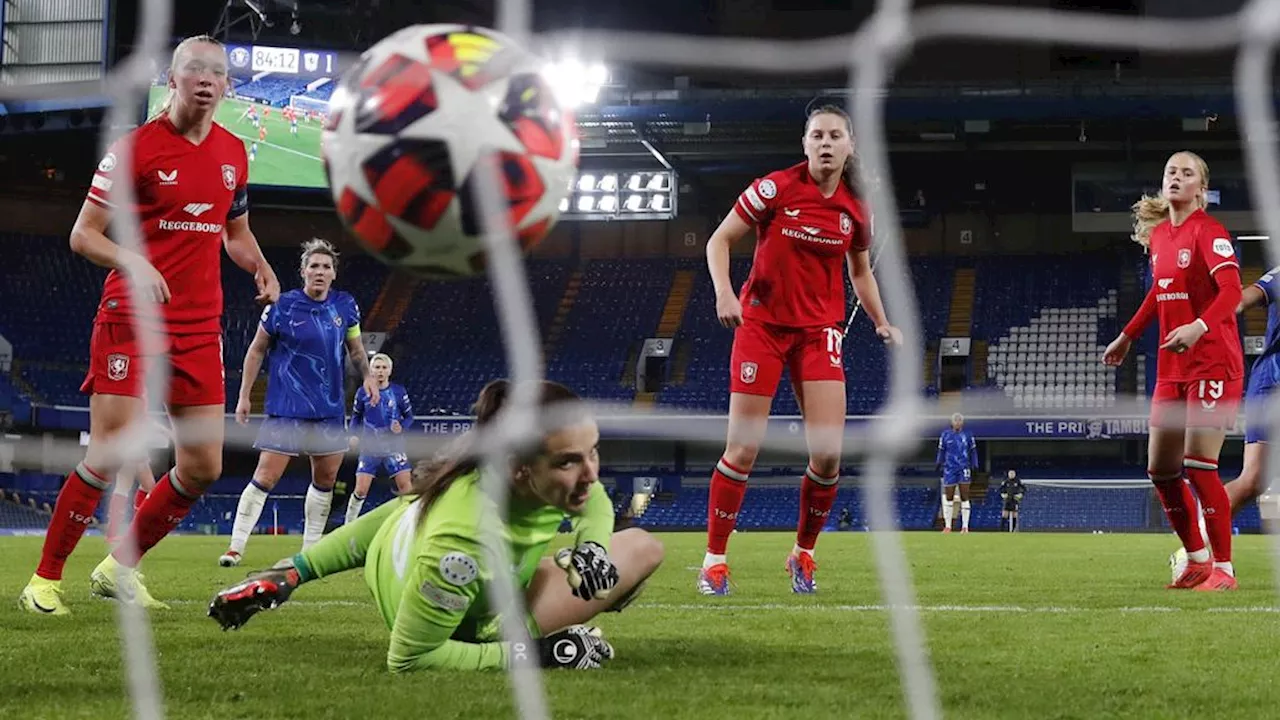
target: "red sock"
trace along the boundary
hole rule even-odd
[[[133,503],[133,510],[136,512],[142,505],[148,496],[148,492],[140,488],[138,488],[135,492]]]
[[[159,481],[135,514],[130,531],[136,539],[137,554],[131,558],[129,543],[123,543],[115,548],[112,553],[118,562],[129,567],[135,567],[143,555],[180,524],[199,497],[180,487],[176,479],[176,470],[170,470]]]
[[[1213,556],[1214,562],[1231,562],[1232,526],[1230,498],[1219,477],[1217,460],[1188,456],[1184,460],[1185,472],[1202,505],[1206,529]]]
[[[67,559],[77,545],[91,521],[105,489],[111,482],[82,463],[69,474],[58,495],[50,524],[47,529],[40,562],[36,572],[39,577],[49,580],[60,580]]]
[[[1204,540],[1199,531],[1198,523],[1192,515],[1192,511],[1195,507],[1195,499],[1188,484],[1179,477],[1170,479],[1160,480],[1152,479],[1153,484],[1160,497],[1165,514],[1175,532],[1178,536],[1187,552],[1195,552],[1205,549]]]
[[[827,479],[817,474],[812,467],[808,467],[802,481],[800,496],[800,511],[796,543],[802,549],[813,550],[828,517],[837,495],[839,475]]]
[[[746,491],[749,471],[738,470],[721,458],[712,474],[709,492],[708,513],[708,553],[715,555],[722,555],[726,553],[728,538],[735,528],[736,522]]]

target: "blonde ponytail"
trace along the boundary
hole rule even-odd
[[[1161,196],[1144,195],[1131,206],[1133,217],[1133,233],[1131,238],[1145,249],[1149,249],[1151,235],[1155,227],[1168,218],[1169,214],[1169,201]]]

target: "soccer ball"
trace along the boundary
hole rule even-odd
[[[321,145],[326,174],[337,210],[346,227],[370,252],[389,264],[433,276],[469,276],[484,270],[477,166],[490,162],[514,237],[525,252],[546,236],[558,218],[560,202],[568,195],[576,172],[578,145],[574,118],[558,101],[542,72],[543,62],[495,31],[458,25],[421,25],[403,29],[372,46],[343,76],[331,99]]]

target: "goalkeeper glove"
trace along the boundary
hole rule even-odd
[[[597,543],[589,541],[573,549],[565,548],[556,553],[555,558],[557,565],[567,572],[567,580],[572,589],[573,595],[587,601],[594,599],[606,599],[619,581],[619,573],[604,547]]]
[[[612,646],[603,639],[601,631],[597,628],[583,625],[574,625],[537,640],[540,662],[543,668],[575,669],[579,670],[600,668],[604,662],[613,658],[614,654]]]

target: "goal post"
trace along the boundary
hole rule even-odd
[[[304,95],[292,95],[289,100],[289,107],[296,110],[300,110],[307,113],[318,112],[323,114],[327,114],[329,110],[329,101]]]

